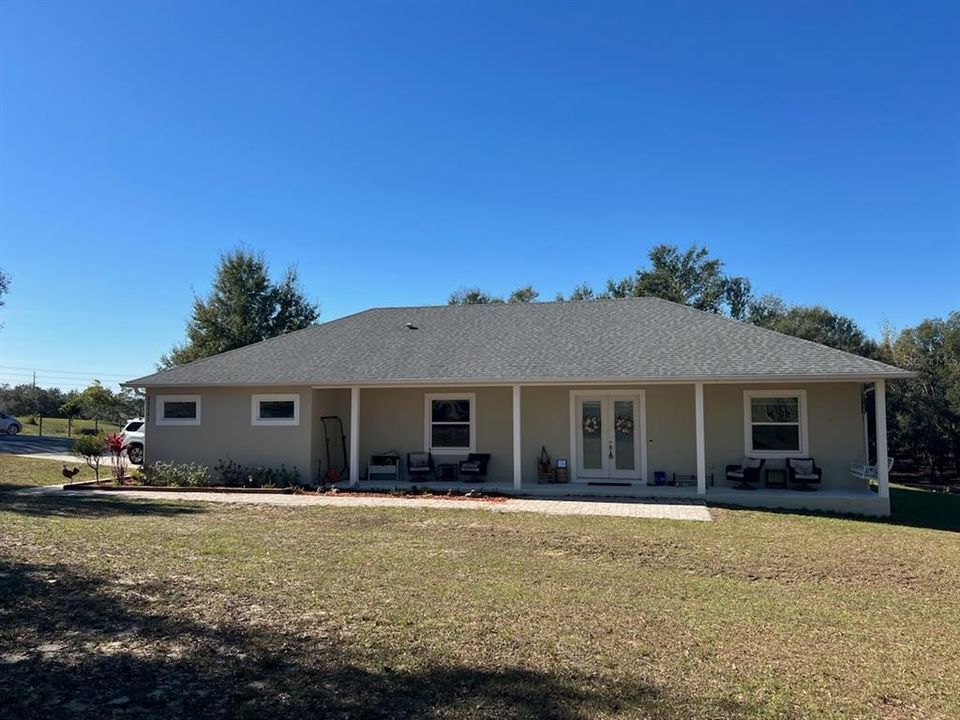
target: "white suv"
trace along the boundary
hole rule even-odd
[[[144,454],[145,435],[144,428],[145,422],[144,418],[135,418],[128,421],[121,430],[120,435],[123,442],[123,448],[126,450],[128,458],[132,463],[139,464],[143,464]]]
[[[15,435],[22,431],[22,425],[18,419],[3,412],[0,412],[0,433],[4,433],[10,435]]]

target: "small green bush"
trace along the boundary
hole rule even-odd
[[[273,468],[260,465],[249,465],[243,466],[232,460],[220,460],[214,468],[214,484],[227,487],[272,487],[281,488],[294,487],[300,484],[300,472],[295,468],[289,469],[283,464],[278,468]]]
[[[102,459],[102,454],[105,449],[105,438],[101,435],[81,435],[74,439],[72,446],[72,450],[74,454],[83,459],[86,464],[95,472],[96,479],[99,480],[99,470]]]
[[[93,435],[81,435],[76,437],[73,442],[72,447],[73,452],[78,455],[83,457],[92,456],[100,456],[104,450],[104,437],[95,434]]]
[[[209,484],[209,469],[205,466],[192,463],[178,463],[158,461],[142,468],[142,473],[145,484],[152,485],[186,487],[201,487]]]

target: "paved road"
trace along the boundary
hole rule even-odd
[[[0,454],[11,454],[24,457],[50,460],[60,462],[73,463],[77,462],[77,457],[70,452],[72,442],[71,438],[25,436],[21,435],[13,436],[0,434]]]
[[[57,455],[68,454],[72,439],[56,437],[41,437],[18,435],[14,436],[0,435],[0,454],[33,455]]]

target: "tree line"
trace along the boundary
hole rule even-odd
[[[80,391],[75,390],[65,391],[56,387],[43,388],[30,384],[0,385],[0,407],[9,414],[21,417],[27,416],[64,417],[101,420],[117,423],[142,414],[142,399],[130,389],[114,391],[104,385],[98,380],[94,380],[88,387]]]

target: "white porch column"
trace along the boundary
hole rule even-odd
[[[519,385],[512,385],[512,415],[513,447],[513,485],[515,490],[520,490],[522,482],[521,439],[521,389]]]
[[[351,486],[358,486],[360,478],[359,449],[359,398],[360,388],[355,386],[350,388],[350,424],[349,447],[349,482]]]
[[[704,406],[704,386],[701,381],[695,384],[695,413],[697,480],[697,493],[703,496],[706,492],[706,472],[705,449]]]
[[[889,477],[887,443],[887,434],[885,400],[885,380],[877,379],[874,387],[875,401],[876,439],[876,455],[879,497],[884,498],[889,498]]]

